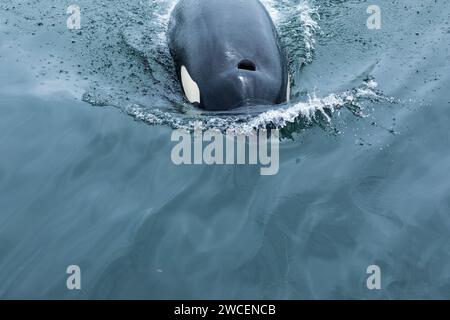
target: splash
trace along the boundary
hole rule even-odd
[[[340,109],[345,108],[358,116],[364,117],[364,102],[375,102],[387,99],[377,88],[377,83],[372,79],[367,79],[360,87],[337,94],[333,94],[323,97],[318,97],[314,94],[305,101],[300,101],[275,107],[271,106],[255,106],[239,113],[240,110],[234,111],[236,114],[221,113],[220,115],[199,113],[191,116],[187,115],[182,119],[178,116],[159,110],[151,110],[137,104],[131,104],[127,106],[125,110],[127,114],[140,121],[153,125],[167,125],[175,129],[183,129],[193,131],[196,123],[201,121],[203,130],[214,128],[224,132],[229,131],[239,134],[246,134],[256,129],[276,128],[281,129],[289,124],[297,123],[301,121],[308,123],[314,122],[320,117],[324,118],[327,122],[331,122],[330,114]],[[266,110],[261,113],[261,109]]]
[[[281,40],[287,54],[291,73],[296,72],[304,65],[312,62],[314,54],[315,44],[315,35],[320,31],[320,27],[318,21],[320,17],[318,10],[319,8],[312,5],[309,1],[303,0],[297,3],[291,0],[262,0],[272,17],[280,35]]]

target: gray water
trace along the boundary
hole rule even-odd
[[[0,2],[0,238],[0,298],[69,299],[131,298],[148,299],[295,299],[450,298],[450,87],[450,5],[447,0],[351,1],[311,0],[307,2],[273,0],[264,2],[273,17],[290,58],[293,82],[291,103],[275,107],[262,106],[243,115],[208,115],[185,103],[174,75],[163,35],[173,1],[76,1],[82,11],[81,30],[68,30],[66,8],[74,2],[50,0],[13,0]],[[173,128],[189,128],[192,120],[201,120],[209,127],[232,128],[276,127],[281,129],[279,174],[263,177],[256,166],[175,166],[170,159]],[[66,267],[78,264],[82,275],[82,290],[66,289]],[[366,8],[373,3],[381,7],[382,29],[368,30]],[[367,290],[367,266],[375,264],[381,268],[381,290]]]

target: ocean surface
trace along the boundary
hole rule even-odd
[[[291,102],[278,106],[260,106],[238,113],[209,114],[189,105],[183,99],[167,47],[166,28],[175,0],[129,1],[2,0],[0,10],[0,299],[380,299],[450,298],[450,3],[446,0],[299,0],[263,0],[273,19],[289,58],[292,81]],[[253,128],[280,128],[280,171],[274,176],[261,176],[259,167],[250,165],[175,165],[171,159],[171,133],[178,128],[192,129],[192,121],[201,121],[204,127],[247,131]],[[67,290],[67,266],[76,264],[81,270],[81,290]],[[366,284],[369,265],[379,265],[381,272],[381,290],[369,290]],[[378,5],[381,11],[381,29],[368,29],[369,5]],[[69,5],[78,5],[81,10],[81,29],[68,28]]]

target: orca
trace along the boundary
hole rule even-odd
[[[171,12],[168,30],[168,45],[185,97],[191,103],[203,109],[211,111],[222,111],[250,105],[258,105],[279,104],[289,100],[289,81],[287,61],[285,52],[282,48],[275,26],[267,10],[259,0],[179,0]]]

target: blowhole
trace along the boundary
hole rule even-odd
[[[254,62],[250,60],[246,59],[244,59],[240,61],[238,65],[238,69],[252,71],[256,71],[256,66]]]

